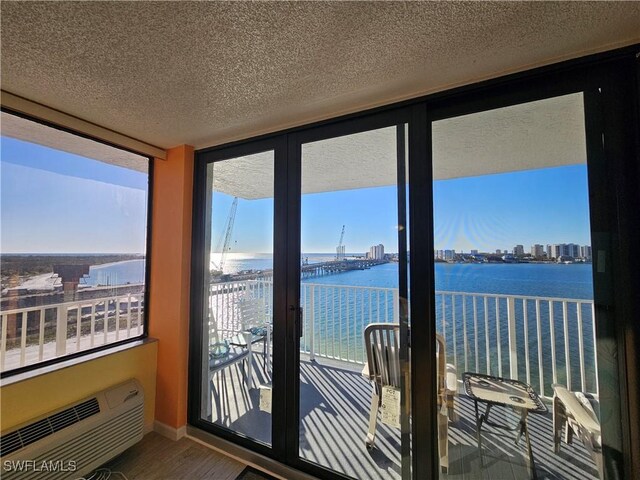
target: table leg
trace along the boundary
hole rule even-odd
[[[482,449],[481,434],[482,424],[486,421],[488,421],[490,410],[492,405],[488,403],[484,414],[479,415],[478,406],[477,400],[474,400],[475,408],[476,425],[477,437],[478,448],[481,464],[481,468],[484,468],[483,456]]]
[[[528,457],[527,462],[531,477],[533,480],[537,480],[537,475],[535,467],[535,462],[531,445],[527,421],[528,413],[528,409],[522,409],[521,414],[520,426],[520,431],[518,435],[516,440],[516,444],[518,444],[523,432],[524,434],[528,453]]]

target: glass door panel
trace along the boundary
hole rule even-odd
[[[356,478],[410,478],[408,318],[404,307],[407,301],[406,184],[406,124],[302,144],[300,298],[303,325],[300,338],[299,449],[300,458],[341,474]]]
[[[601,437],[599,430],[599,395],[589,201],[584,96],[577,93],[432,122],[436,327],[440,341],[437,411],[441,478],[565,478],[602,479]],[[572,443],[567,444],[567,418],[581,415],[582,430],[592,441],[582,442],[577,431]],[[495,424],[514,429],[506,432]]]
[[[259,153],[210,163],[207,167],[205,242],[205,319],[202,333],[203,349],[201,419],[270,446],[272,438],[271,393],[271,377],[273,306],[274,197],[274,151]]]

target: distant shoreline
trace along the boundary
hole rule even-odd
[[[2,288],[13,287],[18,285],[28,279],[40,275],[52,273],[54,265],[62,264],[75,265],[105,266],[126,261],[145,259],[145,255],[141,254],[67,254],[21,254],[0,254],[0,264]]]

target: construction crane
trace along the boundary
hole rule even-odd
[[[344,259],[345,255],[345,247],[343,244],[345,229],[345,225],[343,225],[338,246],[336,248],[336,252],[337,254],[335,259],[339,261]]]
[[[224,234],[220,238],[215,251],[220,251],[221,255],[219,264],[214,264],[215,269],[219,271],[222,275],[227,252],[230,250],[230,245],[236,214],[238,201],[238,197],[234,197],[225,225]]]

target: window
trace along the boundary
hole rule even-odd
[[[150,162],[148,158],[109,146],[3,112],[2,119],[0,215],[1,323],[0,368],[3,374],[18,372],[35,365],[135,338],[145,335],[145,313],[147,230]]]

